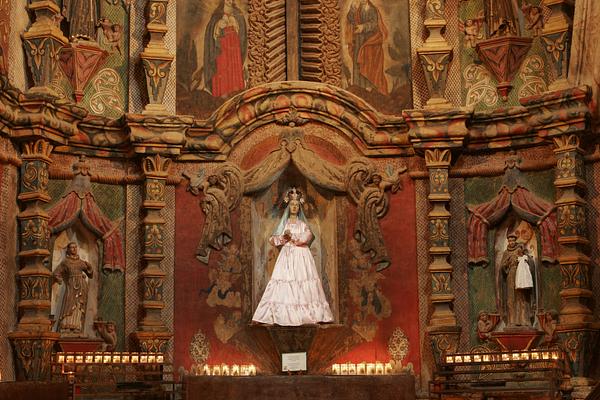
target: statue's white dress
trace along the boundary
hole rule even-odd
[[[313,257],[308,246],[313,237],[308,225],[298,218],[293,224],[289,219],[285,225],[285,229],[291,232],[292,240],[286,243],[282,235],[271,236],[270,243],[276,246],[282,246],[271,277],[252,319],[257,322],[287,326],[295,326],[333,321],[331,309],[326,299]]]

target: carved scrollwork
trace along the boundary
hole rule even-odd
[[[232,234],[230,218],[230,212],[237,207],[244,192],[242,174],[238,167],[230,163],[226,163],[199,184],[190,183],[189,189],[195,196],[203,192],[203,197],[200,202],[201,208],[206,216],[206,219],[200,241],[196,251],[196,256],[202,263],[207,263],[211,249],[220,250],[232,240]]]
[[[354,237],[359,243],[362,251],[369,254],[372,261],[378,271],[386,268],[391,264],[383,239],[378,220],[384,216],[388,210],[389,200],[385,192],[388,190],[394,193],[400,189],[400,176],[407,168],[402,168],[389,176],[377,171],[367,160],[359,159],[351,162],[348,170],[347,185],[347,190],[351,198],[358,206],[358,214]]]
[[[267,31],[266,22],[268,19],[267,14],[268,10],[266,4],[266,0],[251,0],[248,4],[249,25],[248,38],[248,57],[250,62],[248,67],[249,75],[248,87],[252,87],[263,83],[268,82],[267,72],[267,68],[265,64],[265,56],[268,50],[267,41]]]

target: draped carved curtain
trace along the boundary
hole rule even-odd
[[[556,240],[557,228],[556,218],[553,205],[537,197],[524,187],[517,186],[511,191],[507,186],[503,186],[496,197],[489,202],[468,208],[471,214],[468,223],[468,263],[487,263],[487,238],[488,230],[498,224],[506,214],[511,209],[522,219],[538,227],[541,236],[542,252],[542,261],[555,262],[558,255],[558,244]]]
[[[49,226],[53,234],[62,231],[70,226],[79,219],[91,231],[103,241],[103,269],[113,271],[117,270],[122,271],[125,267],[123,243],[120,229],[115,223],[105,216],[96,203],[92,194],[88,192],[81,195],[75,191],[72,191],[67,194],[55,205],[49,211]]]

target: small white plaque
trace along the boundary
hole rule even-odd
[[[282,356],[282,372],[307,371],[307,352],[299,352],[297,353],[282,353],[281,358]]]

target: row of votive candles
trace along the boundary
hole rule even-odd
[[[83,353],[56,353],[56,359],[57,363],[64,364],[77,363],[75,364],[94,363],[101,363],[105,364],[112,363],[129,363],[136,364],[140,363],[147,364],[162,364],[164,361],[164,355],[159,353],[146,353],[124,352],[85,352]]]
[[[531,351],[529,352],[497,353],[498,354],[473,354],[451,355],[447,355],[445,359],[447,364],[456,363],[478,363],[487,362],[510,361],[546,360],[556,360],[560,358],[560,353],[557,351]]]
[[[385,363],[381,362],[369,363],[363,362],[361,363],[349,363],[333,364],[331,368],[331,373],[334,375],[388,375],[393,373],[393,366],[391,362]]]
[[[215,365],[203,365],[200,371],[200,375],[215,376],[252,376],[256,375],[257,370],[254,364],[247,364],[239,365],[235,364],[231,365],[225,364],[219,364]]]

